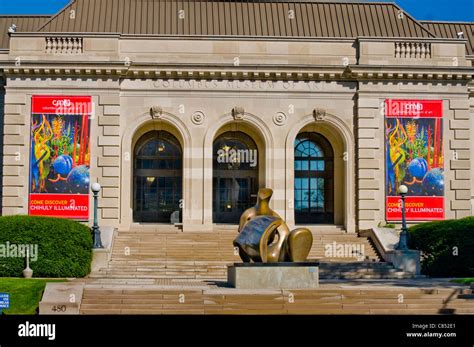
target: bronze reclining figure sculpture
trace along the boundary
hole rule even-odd
[[[239,226],[239,234],[234,241],[234,246],[238,247],[241,259],[245,262],[262,262],[266,263],[277,262],[304,262],[311,250],[313,239],[311,231],[306,228],[297,228],[290,231],[285,221],[274,211],[269,206],[269,202],[273,193],[272,189],[266,188],[261,188],[258,192],[257,202],[255,206],[248,209],[241,215]]]

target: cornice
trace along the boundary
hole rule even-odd
[[[227,64],[183,64],[143,63],[131,62],[127,64],[122,61],[109,62],[49,61],[23,61],[20,66],[11,60],[6,61],[0,61],[0,76],[9,77],[79,77],[101,77],[139,79],[155,78],[170,79],[242,80],[309,80],[349,80],[353,81],[380,80],[430,80],[457,81],[461,80],[470,81],[474,75],[474,66],[421,66],[375,65],[350,65],[346,66],[314,65],[281,65],[267,64],[231,66]]]
[[[474,67],[470,66],[408,66],[382,65],[378,66],[374,65],[350,65],[349,68],[351,77],[358,80],[472,80],[474,73]]]

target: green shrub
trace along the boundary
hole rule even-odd
[[[90,271],[92,255],[92,238],[90,230],[87,226],[74,221],[64,219],[45,217],[40,217],[17,215],[19,216],[6,216],[0,217],[0,245],[13,244],[38,244],[38,257],[36,261],[30,261],[30,267],[33,271],[33,277],[85,277]],[[0,277],[20,277],[25,266],[25,259],[18,257],[0,257]]]
[[[474,217],[468,217],[463,219],[424,223],[409,228],[409,248],[422,251],[422,273],[435,277],[470,277],[474,276]]]

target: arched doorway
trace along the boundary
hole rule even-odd
[[[333,149],[329,141],[323,135],[313,132],[304,132],[297,135],[294,145],[294,171],[295,221],[296,224],[330,224],[334,223],[334,154]]]
[[[256,203],[256,197],[258,190],[258,151],[257,146],[253,139],[245,133],[238,131],[229,131],[222,134],[215,139],[213,146],[213,223],[228,223],[237,224],[242,213],[248,208],[252,206]]]
[[[133,181],[134,183],[133,194],[134,198],[133,205],[133,218],[134,222],[162,223],[175,223],[181,221],[181,214],[180,201],[182,198],[182,149],[178,140],[171,133],[161,130],[159,131],[151,131],[143,135],[137,142],[135,146],[134,153]]]

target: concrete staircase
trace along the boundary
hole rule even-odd
[[[410,284],[396,284],[392,287],[375,285],[367,286],[360,284],[351,287],[346,285],[324,284],[317,290],[295,290],[289,291],[281,290],[265,291],[239,290],[228,288],[193,288],[186,286],[179,288],[137,288],[131,286],[119,288],[115,287],[105,288],[85,287],[80,312],[84,314],[474,314],[474,295],[465,293],[468,289],[454,288],[417,288]]]
[[[389,264],[381,261],[369,241],[354,234],[347,234],[339,227],[313,229],[314,243],[309,259],[320,261],[320,288],[304,290],[247,290],[230,288],[226,281],[226,265],[241,261],[234,251],[232,242],[236,235],[235,228],[223,227],[212,232],[194,233],[184,233],[172,228],[162,229],[120,231],[114,241],[111,259],[106,267],[91,274],[90,278],[82,280],[83,292],[79,310],[80,314],[474,314],[474,295],[471,289],[450,282],[420,278],[411,280],[407,274],[398,272]],[[348,245],[353,248],[337,248],[338,245]],[[364,250],[362,254],[347,252]]]
[[[182,233],[176,228],[171,226],[166,229],[141,228],[128,231],[120,231],[114,241],[111,260],[107,267],[92,273],[90,278],[139,279],[192,279],[225,280],[227,276],[227,265],[241,261],[232,243],[237,234],[236,227],[225,226],[216,228],[213,232]],[[320,261],[320,278],[374,279],[379,278],[409,278],[412,276],[396,270],[390,264],[382,262],[368,239],[347,233],[341,227],[329,226],[312,228],[314,242],[309,256],[309,260]]]

